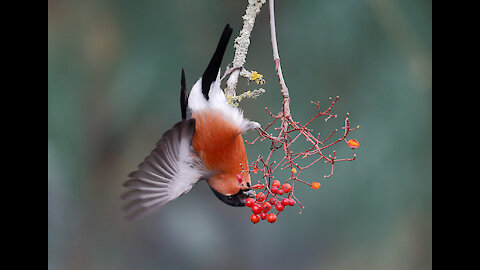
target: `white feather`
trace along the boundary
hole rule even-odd
[[[215,80],[212,84],[209,93],[209,99],[207,100],[204,96],[201,88],[202,82],[202,77],[193,86],[188,99],[188,106],[191,110],[193,114],[206,110],[212,110],[221,113],[227,121],[237,126],[242,133],[251,129],[261,127],[258,123],[250,121],[243,116],[243,111],[237,108],[232,107],[228,102],[223,91],[220,87],[220,69]]]

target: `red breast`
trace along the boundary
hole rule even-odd
[[[250,176],[242,172],[241,163],[244,169],[248,167],[248,162],[244,142],[240,132],[240,128],[226,120],[221,113],[210,109],[196,112],[191,116],[196,120],[195,132],[192,143],[194,148],[197,152],[206,168],[215,174],[208,180],[208,184],[213,188],[222,194],[229,195],[235,194],[241,189],[247,188],[251,183]],[[241,183],[237,180],[237,174],[241,175],[245,180]]]

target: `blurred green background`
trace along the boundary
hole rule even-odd
[[[314,129],[324,135],[341,125],[347,111],[353,126],[361,126],[348,137],[357,139],[362,146],[353,152],[343,144],[335,148],[338,156],[350,157],[356,152],[358,160],[336,164],[334,176],[323,179],[329,167],[321,165],[304,172],[309,181],[319,179],[323,186],[317,191],[301,185],[295,191],[306,207],[300,216],[297,208],[285,211],[275,224],[262,223],[251,225],[249,209],[229,207],[218,200],[204,182],[160,211],[139,222],[127,223],[122,219],[120,195],[123,190],[121,184],[151,150],[162,134],[181,118],[178,99],[181,67],[185,68],[188,86],[192,85],[204,71],[225,23],[229,23],[234,29],[233,37],[238,35],[247,1],[208,0],[200,1],[173,0],[169,1],[87,1],[51,0],[48,12],[48,231],[49,269],[432,269],[432,251],[432,2],[413,0],[340,0],[276,1],[277,34],[284,75],[292,97],[291,107],[295,121],[308,121],[316,109],[309,101],[319,101],[322,106],[328,106],[328,97],[341,96],[334,109],[340,118],[314,122]],[[240,106],[248,117],[265,125],[269,119],[264,109],[267,105],[274,113],[280,109],[281,97],[273,66],[268,19],[268,4],[257,17],[246,65],[264,75],[266,93],[255,100],[245,100]],[[268,146],[246,146],[250,159],[267,151]],[[252,90],[259,87],[242,79],[238,91]],[[223,68],[233,60],[233,46],[229,46],[223,62]]]

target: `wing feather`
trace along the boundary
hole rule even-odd
[[[140,179],[137,178],[128,180],[124,183],[124,187],[130,188],[143,187],[165,187],[169,186],[165,183],[163,182],[158,182],[146,179]]]
[[[127,219],[138,219],[165,205],[169,202],[177,198],[191,189],[195,183],[206,176],[206,170],[194,151],[192,145],[192,140],[195,130],[195,119],[189,119],[178,123],[171,129],[167,131],[159,141],[156,146],[140,165],[137,170],[129,174],[129,179],[123,184],[128,190],[120,197],[127,202],[123,208],[127,215]]]

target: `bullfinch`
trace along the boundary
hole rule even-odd
[[[251,188],[251,181],[250,176],[242,171],[242,165],[247,168],[248,162],[242,134],[249,130],[260,128],[260,124],[256,122],[247,120],[240,109],[232,107],[227,101],[223,91],[220,87],[220,67],[224,53],[229,42],[233,29],[227,24],[224,29],[215,51],[202,77],[192,86],[191,91],[187,92],[184,70],[182,68],[181,79],[180,104],[182,120],[174,125],[170,130],[166,131],[148,156],[139,165],[137,170],[129,174],[129,179],[123,184],[128,190],[121,196],[126,202],[124,209],[128,219],[138,219],[162,207],[173,200],[190,191],[195,184],[201,180],[205,180],[217,198],[230,206],[245,206],[245,200],[255,194]]]

